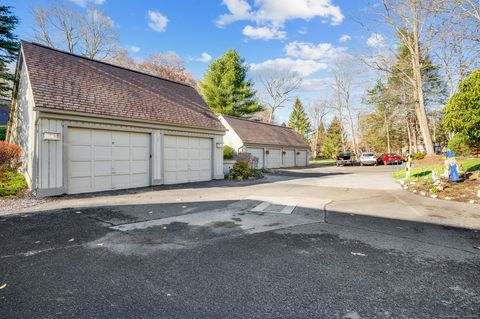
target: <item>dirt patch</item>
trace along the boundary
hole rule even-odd
[[[53,198],[40,198],[36,197],[30,192],[25,191],[21,193],[21,194],[14,198],[0,198],[0,215],[5,215],[18,212],[23,209],[28,208],[54,200]]]

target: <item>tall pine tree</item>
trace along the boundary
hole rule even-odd
[[[288,127],[292,128],[296,131],[306,140],[311,130],[311,125],[310,121],[300,100],[297,98],[296,100],[289,118]]]
[[[8,71],[9,64],[13,62],[17,57],[19,47],[17,39],[14,33],[14,30],[18,22],[18,18],[12,14],[10,6],[0,6],[0,79],[0,96],[10,98],[11,92],[11,84],[14,79],[14,74]]]
[[[325,157],[334,158],[342,148],[342,141],[343,127],[341,121],[336,117],[334,117],[326,133],[324,141],[322,150]]]
[[[221,114],[240,117],[249,114],[260,111],[262,107],[256,103],[255,97],[256,92],[253,88],[253,83],[247,79],[247,75],[248,67],[243,59],[236,50],[229,49],[225,54],[214,61],[209,65],[204,78],[199,81],[199,90],[211,110],[217,114]]]

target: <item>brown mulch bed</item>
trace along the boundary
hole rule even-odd
[[[442,199],[480,204],[480,197],[478,196],[480,193],[480,180],[476,179],[468,179],[468,175],[467,178],[461,182],[455,183],[442,179],[441,184],[444,190],[438,191],[432,191],[432,184],[427,180],[421,178],[408,184],[404,185],[404,188],[409,191],[415,193],[425,196]]]

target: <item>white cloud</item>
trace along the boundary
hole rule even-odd
[[[337,57],[343,53],[347,49],[342,47],[336,47],[329,43],[320,43],[316,45],[311,43],[293,41],[288,44],[285,48],[286,55],[292,57],[304,59],[316,60],[325,59],[333,59]]]
[[[344,43],[350,40],[351,40],[351,36],[347,35],[348,34],[344,34],[340,36],[339,41],[339,42]]]
[[[277,27],[255,27],[248,25],[243,29],[243,35],[253,39],[261,39],[265,40],[278,39],[285,39],[286,37],[286,32],[281,30]]]
[[[384,46],[384,37],[380,34],[376,33],[372,33],[368,39],[367,40],[367,46],[371,48],[381,47]]]
[[[282,26],[287,20],[300,19],[309,20],[316,17],[320,17],[329,21],[333,25],[338,25],[343,21],[344,17],[339,6],[332,5],[332,0],[258,0],[254,1],[254,10],[246,0],[223,0],[223,4],[227,7],[229,13],[220,16],[217,20],[217,25],[221,27],[233,22],[243,20],[247,20],[254,21],[260,24],[270,23],[276,26]]]
[[[296,73],[301,77],[305,77],[310,75],[321,70],[324,70],[328,68],[327,64],[318,62],[313,60],[294,59],[288,58],[278,58],[276,59],[272,59],[259,63],[250,65],[251,71],[257,73],[257,72],[270,71],[276,72],[277,71],[288,71]]]
[[[148,24],[151,29],[157,32],[165,32],[169,19],[165,16],[160,13],[161,12],[149,10],[148,13],[148,20],[149,20]]]
[[[101,5],[106,1],[104,0],[69,0],[72,2],[82,7],[86,7],[87,5],[88,4]]]
[[[334,79],[331,77],[327,77],[323,78],[309,78],[303,79],[301,86],[301,89],[307,91],[315,91],[317,92],[323,89],[327,89],[328,90],[334,82]]]
[[[140,52],[141,48],[136,46],[131,46],[128,48],[131,52],[136,53]]]
[[[200,56],[195,59],[195,60],[199,62],[206,63],[210,62],[212,59],[211,55],[207,54],[209,53],[203,52]]]
[[[240,20],[249,20],[253,17],[250,11],[251,8],[247,1],[243,0],[223,0],[223,3],[227,8],[230,14],[226,14],[222,15],[218,18],[216,22],[217,26],[222,27],[230,23]]]
[[[309,30],[305,27],[301,27],[297,32],[302,35],[306,35],[308,31]]]

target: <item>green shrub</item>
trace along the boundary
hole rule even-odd
[[[420,152],[416,152],[414,155],[413,159],[416,160],[420,160],[424,159],[425,155],[424,154]]]
[[[468,145],[469,140],[468,137],[463,134],[459,133],[458,133],[454,135],[454,137],[449,141],[448,146],[448,148],[456,153],[456,155],[463,156],[469,156],[471,153],[471,149],[469,143]]]
[[[9,170],[2,170],[0,173],[0,197],[12,196],[16,196],[20,191],[26,189],[28,186],[23,175],[20,173]]]
[[[247,163],[243,162],[236,162],[230,170],[230,175],[234,178],[238,180],[239,178],[243,179],[247,179],[250,175],[250,170]]]
[[[6,137],[6,128],[4,127],[0,127],[0,141],[4,141]]]
[[[227,145],[225,145],[223,149],[223,158],[226,160],[230,160],[235,158],[235,154],[236,154],[235,150],[231,147]]]

